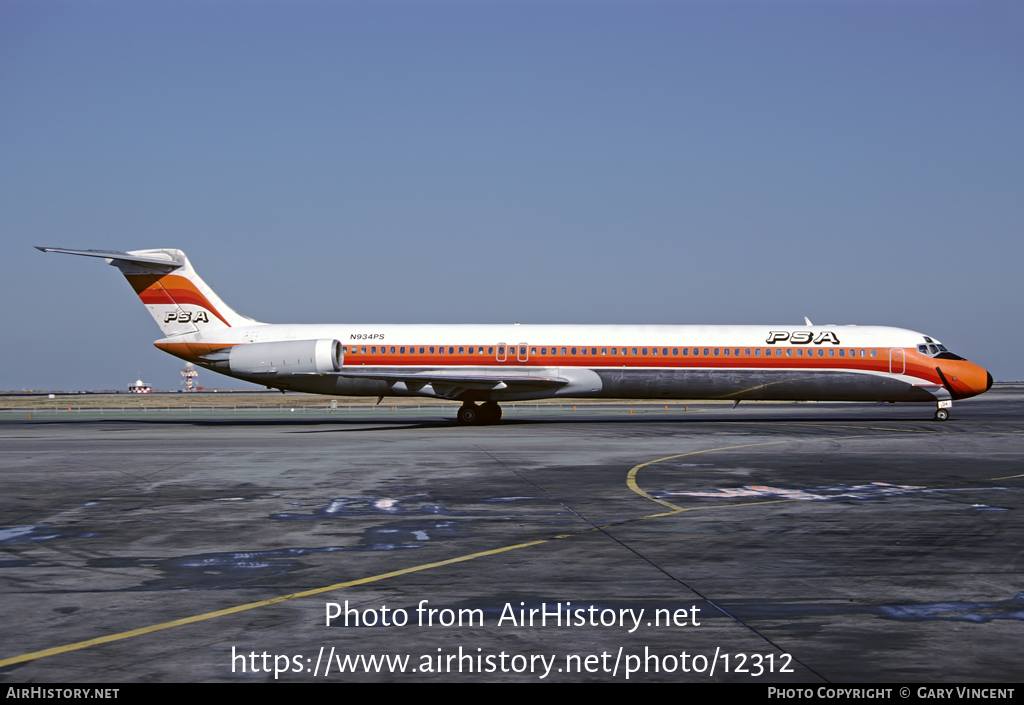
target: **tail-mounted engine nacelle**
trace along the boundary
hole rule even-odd
[[[340,371],[343,359],[341,343],[337,340],[322,339],[318,340],[285,341],[236,345],[228,350],[227,363],[231,373],[246,375],[320,374]]]

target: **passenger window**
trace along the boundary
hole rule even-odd
[[[616,348],[611,348],[611,354],[612,356],[616,356],[618,352],[618,349]]]
[[[608,354],[607,349],[608,348],[601,348],[601,355],[604,356]]]
[[[792,357],[793,355],[793,349],[791,348],[787,348],[786,351],[786,356]]]
[[[532,346],[530,355],[536,355],[537,353],[537,348]]]
[[[542,347],[541,350],[541,355],[547,355],[547,349],[546,347]]]
[[[434,354],[435,352],[435,347],[431,346],[430,348],[429,346],[429,352],[430,354]]]
[[[652,355],[657,356],[658,354],[658,349],[656,348],[652,348]]]
[[[490,355],[494,354],[494,348],[495,347],[491,346],[489,347],[488,348],[488,354]]]
[[[730,354],[730,349],[727,348],[723,350],[725,356],[729,356]]]
[[[782,349],[780,348],[775,350],[775,356],[781,356],[782,354]]]
[[[754,349],[754,356],[760,356],[761,354],[761,349]]]
[[[366,346],[362,346],[361,351],[362,354],[366,354],[367,349]]]
[[[505,353],[504,347],[499,347],[498,350],[498,354],[500,355],[504,355]]]
[[[583,355],[587,355],[587,348],[583,347],[584,348],[580,348],[580,354]]]
[[[841,357],[845,357],[845,350],[841,349],[839,349],[839,356]]]
[[[748,358],[751,354],[751,349],[747,348],[749,349],[745,349],[745,356],[748,356]]]
[[[465,352],[465,348],[461,346],[460,346],[458,350],[460,355],[463,355]],[[403,351],[404,353],[404,349],[403,347]]]
[[[824,355],[824,350],[820,348],[817,351],[817,356],[819,357],[823,357]]]
[[[637,356],[638,352],[637,348],[633,348],[632,350],[632,354],[633,356]]]
[[[566,355],[567,353],[567,349],[564,347],[561,348],[561,353],[562,355]]]
[[[469,354],[475,354],[475,348],[471,346],[468,349]]]
[[[645,357],[648,353],[648,349],[646,348],[642,348],[641,352]]]
[[[672,355],[674,356],[678,356],[679,354],[679,349],[677,348],[673,348],[672,351]]]
[[[369,354],[376,354],[377,350],[376,346],[372,346],[371,349],[371,353]]]
[[[591,348],[591,355],[597,355],[597,348]]]
[[[871,349],[870,353],[870,357],[874,358],[877,356],[877,352],[876,349]]]
[[[835,356],[835,350],[834,348],[830,348],[828,351],[828,356],[833,357]]]
[[[719,348],[715,348],[714,350],[714,354],[715,356],[719,356],[720,352],[720,350]]]
[[[454,347],[449,347],[448,350],[448,354],[450,355],[454,354]]]
[[[707,348],[704,348],[703,351],[703,355],[705,356],[709,356],[710,352],[711,351]]]

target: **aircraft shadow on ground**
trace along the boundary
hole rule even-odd
[[[298,419],[287,418],[257,419],[192,419],[188,418],[136,419],[115,418],[8,420],[0,423],[10,423],[40,425],[58,424],[143,425],[183,425],[203,427],[295,427],[295,433],[325,433],[457,428],[499,430],[504,427],[613,424],[620,425],[648,424],[665,425],[755,425],[768,427],[795,423],[844,424],[908,424],[935,423],[924,415],[918,417],[877,415],[867,416],[830,414],[826,416],[812,413],[767,417],[720,418],[688,412],[684,415],[651,417],[645,414],[626,416],[597,415],[588,417],[550,418],[527,418],[505,419],[496,424],[476,426],[461,426],[454,418],[442,417],[412,420],[407,417],[342,419],[336,418]],[[956,422],[958,418],[954,417],[943,424],[935,424],[936,430]]]

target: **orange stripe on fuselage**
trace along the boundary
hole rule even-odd
[[[605,368],[664,368],[763,369],[843,369],[855,371],[889,372],[889,348],[863,348],[876,351],[876,357],[870,357],[870,352],[862,357],[849,354],[853,348],[843,348],[846,356],[838,357],[838,348],[830,348],[836,355],[818,357],[814,352],[819,348],[804,348],[805,356],[785,355],[786,348],[740,348],[752,354],[734,355],[736,347],[729,347],[730,355],[725,355],[723,346],[718,346],[719,355],[714,355],[715,346],[707,346],[709,355],[642,355],[642,346],[637,346],[638,354],[632,355],[633,346],[614,346],[617,350],[629,350],[625,355],[591,354],[592,345],[587,347],[588,354],[530,353],[527,360],[518,360],[518,354],[511,347],[507,348],[506,359],[499,361],[493,351],[487,354],[447,353],[449,347],[478,350],[496,348],[496,346],[436,346],[438,353],[412,351],[424,346],[404,346],[411,349],[408,353],[358,352],[364,347],[369,351],[373,346],[348,346],[345,355],[345,364],[392,366],[529,366]],[[908,374],[938,381],[933,365],[910,365],[911,350],[905,350]],[[556,350],[569,346],[547,346]],[[687,349],[697,347],[703,352],[705,346],[691,346]],[[598,346],[609,351],[612,346]],[[755,349],[762,354],[754,355]]]
[[[229,323],[194,285],[191,281],[184,277],[173,275],[132,274],[125,277],[145,305],[194,305],[205,309],[214,315],[230,328]]]

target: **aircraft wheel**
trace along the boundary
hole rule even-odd
[[[941,408],[936,411],[934,418],[938,421],[946,421],[949,417],[949,410],[945,408]]]
[[[474,404],[465,404],[457,411],[457,420],[460,425],[471,425],[480,423],[481,419],[481,409]]]
[[[501,419],[502,413],[501,407],[495,402],[485,402],[480,408],[482,419],[481,423],[490,424],[496,423]]]

